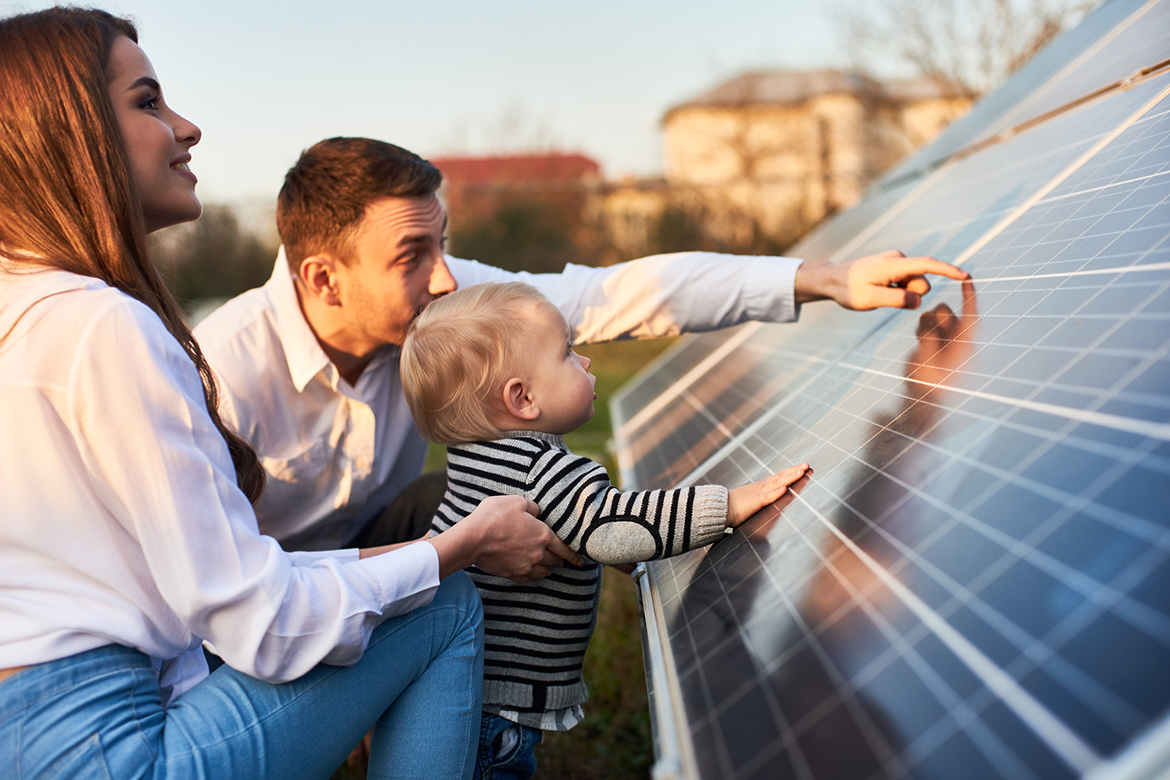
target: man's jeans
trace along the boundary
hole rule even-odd
[[[363,658],[352,668],[319,665],[298,680],[274,686],[224,666],[165,708],[148,657],[127,647],[111,645],[26,669],[0,683],[0,778],[43,778],[122,780],[132,778],[328,778],[372,725],[375,729],[368,777],[471,778],[481,717],[482,671],[482,613],[477,592],[467,577],[459,572],[443,581],[432,604],[386,621],[375,630]]]

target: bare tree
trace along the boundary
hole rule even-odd
[[[894,59],[942,85],[954,96],[974,97],[987,92],[1023,65],[1065,29],[1082,18],[1098,0],[845,0],[839,15],[846,47],[860,73],[872,72],[876,61]]]
[[[235,208],[223,205],[206,205],[202,216],[198,221],[168,228],[151,235],[150,253],[172,292],[184,305],[191,306],[204,299],[231,297],[251,288],[264,284],[272,270],[278,239],[265,236],[241,224]]]
[[[520,101],[512,101],[503,107],[498,113],[472,121],[464,120],[451,124],[444,135],[439,137],[430,152],[435,156],[475,156],[522,155],[548,153],[566,146],[556,131],[542,118],[529,112]]]

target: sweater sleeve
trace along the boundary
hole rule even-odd
[[[630,563],[672,556],[709,544],[720,538],[726,527],[728,505],[727,488],[715,484],[672,490],[622,492],[611,484],[604,467],[586,458],[555,448],[536,457],[529,473],[527,496],[540,506],[540,516],[567,545],[600,563],[609,564]]]

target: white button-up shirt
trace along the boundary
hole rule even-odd
[[[54,660],[113,643],[136,648],[153,658],[164,691],[178,696],[208,674],[199,646],[206,637],[235,669],[277,682],[297,678],[322,660],[347,665],[358,660],[374,627],[387,617],[429,603],[439,583],[438,555],[430,544],[420,543],[360,561],[355,550],[332,553],[285,553],[274,539],[260,535],[250,502],[237,487],[233,464],[225,443],[207,413],[199,374],[182,348],[150,309],[97,279],[0,261],[0,669]]]
[[[269,282],[232,300],[206,318],[194,332],[221,385],[221,415],[255,447],[268,473],[268,483],[256,510],[261,529],[292,549],[324,550],[343,546],[422,471],[427,446],[412,419],[401,388],[397,347],[388,347],[376,355],[352,387],[324,353],[303,315],[282,249]],[[561,274],[512,273],[475,262],[447,257],[447,263],[460,288],[487,281],[523,280],[539,288],[564,314],[577,344],[715,330],[750,320],[781,322],[797,318],[793,283],[800,260],[691,252],[656,256],[604,268],[569,265]]]

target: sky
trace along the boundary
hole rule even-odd
[[[607,179],[662,172],[660,122],[665,111],[746,70],[764,68],[810,69],[843,65],[847,61],[834,11],[836,0],[723,0],[718,4],[693,0],[594,0],[584,3],[520,0],[476,0],[285,2],[137,0],[88,0],[94,5],[137,20],[142,48],[152,60],[169,104],[202,128],[203,140],[192,152],[200,197],[206,204],[273,201],[285,173],[305,147],[334,135],[361,135],[387,140],[429,157],[443,154],[500,152],[537,148],[581,152],[598,160]],[[53,3],[0,1],[2,15],[41,8]]]

